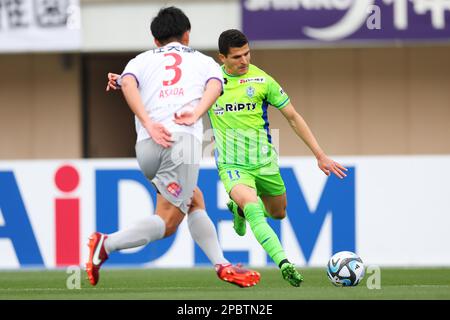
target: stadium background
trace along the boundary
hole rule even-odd
[[[450,266],[448,227],[450,223],[448,192],[449,175],[446,169],[450,162],[450,33],[446,39],[433,40],[376,42],[372,40],[351,42],[252,42],[252,62],[265,70],[280,82],[299,112],[303,115],[326,152],[354,169],[358,178],[351,181],[347,190],[353,192],[340,210],[355,213],[353,237],[357,238],[350,247],[374,264],[402,266]],[[5,50],[0,56],[0,171],[12,173],[16,181],[42,260],[32,258],[32,248],[15,240],[23,231],[19,225],[12,227],[12,217],[18,213],[8,209],[10,190],[0,190],[2,217],[0,221],[0,268],[14,268],[34,266],[51,268],[66,265],[57,261],[54,218],[56,198],[80,199],[82,220],[79,232],[81,253],[80,264],[85,258],[84,238],[101,224],[95,220],[109,208],[99,207],[98,171],[109,169],[135,170],[134,155],[134,131],[133,118],[119,92],[105,93],[106,75],[109,71],[120,73],[128,60],[153,45],[149,32],[149,21],[160,7],[169,3],[161,1],[81,0],[81,41],[79,49],[43,50]],[[217,37],[225,28],[242,28],[242,9],[239,1],[191,1],[170,1],[184,10],[192,22],[191,46],[216,58]],[[309,151],[286,124],[280,113],[270,110],[269,117],[272,129],[279,129],[281,164],[299,178],[311,214],[321,197],[325,179],[317,171]],[[321,266],[336,248],[345,248],[345,244],[329,243],[347,237],[346,233],[332,230],[329,220],[326,227],[317,229],[322,235],[305,239],[314,243],[294,245],[290,251],[300,265]],[[183,243],[189,236],[182,226],[176,248],[164,257],[164,250],[134,259],[116,260],[117,264],[156,266],[189,266],[206,264],[205,260],[192,244]],[[231,233],[229,222],[217,226],[227,251],[248,251],[243,255],[229,253],[232,258],[259,266],[268,265],[256,246],[240,247],[238,238]],[[121,226],[131,222],[133,218],[152,210],[139,187],[129,185],[120,199],[134,198],[120,208]],[[73,165],[85,183],[74,193],[58,191],[53,181],[55,172],[65,164]],[[218,224],[223,217],[223,203],[214,203],[209,210]],[[295,228],[284,232],[289,242],[302,241]],[[206,159],[203,172],[205,182],[214,167],[211,159]],[[338,217],[332,223],[343,223],[331,205],[320,214]],[[309,263],[300,248],[319,251]],[[164,259],[152,263],[144,258],[162,254]],[[290,193],[288,184],[288,199],[295,204],[300,194]],[[176,258],[186,247],[191,249],[183,261]],[[206,202],[223,201],[224,195],[215,194]],[[338,194],[329,197],[336,203],[340,199]],[[444,20],[450,24],[448,10]],[[332,186],[330,194],[340,188]],[[119,197],[111,198],[106,199],[119,202]]]

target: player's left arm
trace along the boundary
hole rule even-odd
[[[115,90],[121,89],[120,88],[120,86],[118,82],[117,82],[120,78],[120,74],[117,74],[109,72],[107,76],[108,77],[108,81],[106,89],[106,91]]]
[[[347,169],[327,156],[320,146],[317,140],[307,124],[303,118],[295,109],[293,105],[289,102],[287,105],[280,110],[284,117],[285,117],[296,134],[300,137],[313,153],[317,159],[319,168],[328,176],[330,175],[330,172],[334,174],[338,177],[342,179],[347,175],[343,172],[347,171]]]

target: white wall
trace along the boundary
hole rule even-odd
[[[125,1],[121,3],[115,2],[101,3],[103,2],[82,3],[81,9],[82,27],[82,51],[89,52],[116,51],[143,51],[154,46],[150,31],[150,24],[152,19],[163,6],[175,5],[184,11],[191,21],[191,46],[200,49],[216,49],[218,37],[222,31],[231,28],[240,28],[241,22],[241,13],[238,1],[223,1],[157,1],[145,2]]]

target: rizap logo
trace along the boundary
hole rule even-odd
[[[243,79],[239,80],[239,84],[243,84],[251,82],[262,83],[266,82],[264,77],[253,77],[255,78],[251,78]]]
[[[228,112],[237,112],[245,110],[248,111],[252,111],[256,109],[257,103],[236,103],[232,104],[225,104],[225,110]]]
[[[216,116],[220,116],[224,114],[224,108],[223,108],[217,104],[216,104],[213,110],[213,111]]]

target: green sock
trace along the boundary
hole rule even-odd
[[[278,266],[286,257],[285,253],[277,236],[265,219],[263,209],[259,203],[248,203],[244,209],[244,213],[246,218],[249,223],[255,237],[276,264]]]
[[[264,214],[265,217],[272,218],[272,217],[267,211],[264,204],[263,200],[258,196],[258,201],[263,210]],[[238,209],[238,214],[243,217],[245,217],[245,216],[243,212],[240,207],[236,204],[236,206]],[[229,200],[235,203],[234,200],[231,199]]]
[[[265,218],[266,217],[272,218],[272,217],[267,211],[264,204],[263,200],[258,196],[257,199],[258,197],[258,201],[263,210]]]

